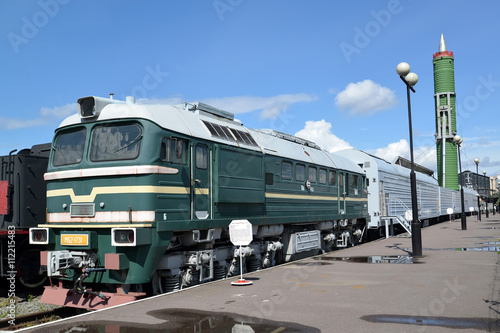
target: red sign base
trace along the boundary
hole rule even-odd
[[[239,286],[252,285],[253,283],[254,282],[243,279],[240,279],[237,281],[235,281],[231,283],[231,284],[235,286]]]

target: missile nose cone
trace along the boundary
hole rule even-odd
[[[439,46],[439,48],[438,52],[443,52],[447,51],[446,43],[445,42],[444,36],[445,35],[441,34]]]
[[[433,59],[436,59],[444,57],[453,57],[453,52],[447,50],[446,42],[445,41],[444,36],[445,35],[441,34],[438,52],[433,55]]]

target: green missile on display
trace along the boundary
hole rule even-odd
[[[454,59],[453,52],[447,50],[443,34],[441,34],[439,46],[439,51],[433,55],[434,85],[434,91],[436,122],[437,168],[439,185],[446,188],[457,190],[459,189],[458,180],[458,171],[457,148],[453,142],[453,138],[456,133],[456,118],[455,95],[454,64]]]

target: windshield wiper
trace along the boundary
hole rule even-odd
[[[127,148],[141,140],[143,136],[144,135],[140,134],[130,142],[124,146],[120,148],[113,152],[115,153]]]

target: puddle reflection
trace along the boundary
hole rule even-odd
[[[333,263],[323,262],[298,262],[296,263],[292,263],[292,265],[307,266],[320,266],[329,265],[333,265]]]
[[[387,264],[408,264],[421,263],[414,258],[410,256],[365,256],[343,257],[335,257],[321,256],[313,258],[316,260],[325,260],[340,261],[344,261],[360,263]]]
[[[499,327],[499,321],[494,319],[486,318],[453,318],[441,317],[419,316],[388,315],[367,315],[360,318],[368,322],[383,323],[387,323],[404,324],[424,326],[435,326],[459,329],[465,329],[486,330],[490,331],[490,329]]]
[[[470,247],[466,247],[460,248],[462,247],[454,248],[446,248],[442,249],[430,248],[423,248],[423,251],[460,251],[458,252],[465,251],[474,251],[495,252],[499,252],[500,250],[500,246],[498,245],[496,246],[490,246]],[[409,248],[405,248],[405,250],[412,250]]]
[[[189,332],[198,333],[211,332],[216,333],[229,332],[240,333],[263,332],[321,332],[317,329],[312,327],[292,323],[271,321],[260,318],[244,316],[237,314],[227,314],[180,309],[166,309],[150,311],[147,315],[164,321],[159,324],[149,324],[113,322],[103,322],[94,324],[84,323],[52,327],[48,332],[73,333],[102,333],[106,332],[119,333],[152,333],[163,332],[172,333]]]

